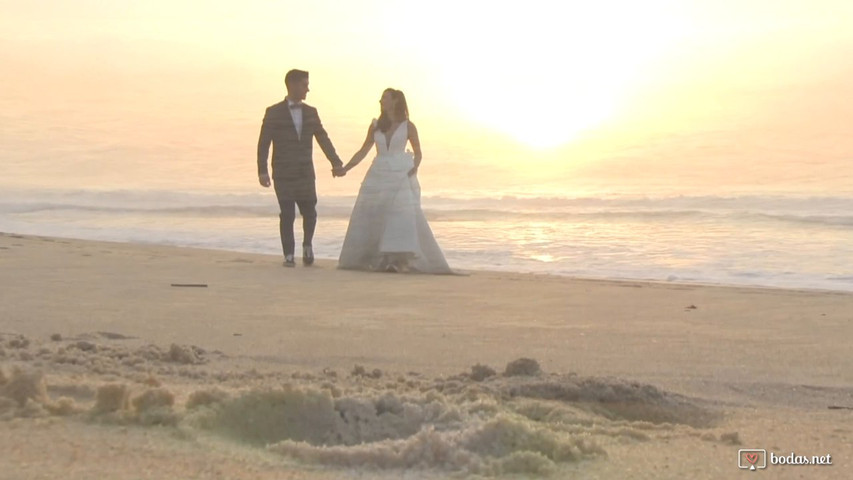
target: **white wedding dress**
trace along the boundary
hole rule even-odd
[[[377,128],[374,133],[374,138],[377,154],[368,170],[362,183],[354,206],[340,256],[338,269],[382,270],[390,258],[408,258],[408,271],[436,274],[448,274],[452,273],[422,211],[420,200],[420,187],[416,176],[407,174],[414,166],[413,155],[405,150],[408,139],[408,121],[404,121],[391,134],[390,140]]]

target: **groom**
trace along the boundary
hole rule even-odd
[[[280,234],[286,267],[295,267],[294,255],[295,245],[293,225],[295,220],[295,206],[298,206],[303,222],[302,263],[307,266],[312,265],[314,261],[312,242],[317,218],[316,207],[317,199],[312,155],[313,139],[316,138],[323,152],[333,167],[333,176],[343,176],[342,163],[321,123],[316,108],[303,103],[309,90],[309,72],[293,69],[284,76],[287,92],[285,100],[267,108],[262,124],[258,145],[257,159],[259,183],[264,187],[270,187],[271,181],[267,166],[270,143],[273,145],[272,166],[272,181],[280,208]]]

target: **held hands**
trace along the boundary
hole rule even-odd
[[[345,176],[348,170],[343,166],[337,166],[332,169],[332,173],[333,177],[341,177]]]

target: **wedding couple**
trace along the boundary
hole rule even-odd
[[[386,89],[380,100],[381,114],[371,122],[364,144],[346,165],[341,161],[320,121],[316,108],[303,103],[309,90],[309,75],[307,71],[291,70],[285,76],[287,95],[284,101],[267,108],[261,128],[257,154],[259,183],[265,187],[274,186],[280,209],[280,232],[285,267],[295,267],[295,243],[293,227],[297,205],[303,220],[302,263],[307,266],[314,263],[312,240],[317,220],[315,176],[312,158],[313,142],[315,138],[332,166],[332,176],[341,178],[364,159],[374,145],[377,153],[363,180],[350,220],[337,268],[393,272],[452,273],[431,231],[420,205],[420,187],[416,176],[422,157],[417,130],[409,120],[405,97],[400,90]],[[272,177],[268,172],[269,145],[273,144]],[[412,147],[414,155],[405,151],[408,142]]]

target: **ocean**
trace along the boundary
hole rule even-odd
[[[475,197],[423,195],[422,203],[433,230],[451,266],[462,271],[485,270],[523,272],[590,278],[853,291],[853,196],[833,195],[764,194],[721,196],[652,195],[632,193],[620,195],[565,197],[509,196]],[[172,190],[8,187],[0,189],[0,231],[72,238],[180,246],[279,255],[277,204],[272,190],[257,189],[228,193]],[[321,195],[318,205],[319,221],[314,244],[317,258],[337,259],[355,195]],[[297,240],[302,234],[297,220]]]
[[[560,148],[539,150],[511,142],[498,133],[487,134],[458,118],[446,123],[423,103],[417,121],[425,156],[420,175],[425,213],[452,268],[465,271],[494,270],[595,278],[853,291],[853,165],[848,128],[821,108],[853,111],[840,100],[802,108],[767,117],[726,110],[716,122],[691,120],[670,128],[636,123],[623,124],[624,130],[593,130]],[[255,163],[256,140],[264,107],[279,100],[281,85],[247,87],[248,97],[227,89],[224,80],[198,90],[177,74],[163,78],[150,71],[143,77],[104,78],[100,83],[60,84],[53,89],[49,77],[32,76],[36,86],[13,81],[0,97],[0,232],[195,247],[279,255],[277,204],[272,190],[258,186]],[[314,244],[318,258],[337,259],[358,188],[370,158],[343,179],[332,179],[322,152],[315,148],[320,218]],[[333,84],[308,98],[318,109],[340,155],[346,160],[358,148],[374,108],[340,106],[328,100]]]

